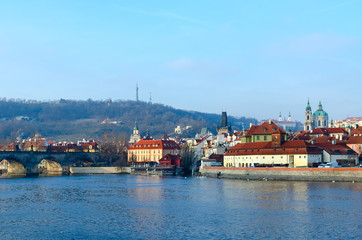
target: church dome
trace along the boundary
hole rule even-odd
[[[316,110],[313,114],[313,116],[328,116],[327,112],[326,112],[323,110],[321,102],[320,101],[318,107],[317,112]]]
[[[318,110],[312,114],[314,115],[312,116],[328,116],[327,112],[326,112],[323,110]]]

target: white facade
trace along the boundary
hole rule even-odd
[[[315,163],[322,162],[322,154],[284,154],[280,155],[234,155],[224,156],[224,167],[248,167],[256,165],[254,164],[277,165],[287,165],[290,167],[307,167],[309,163]]]

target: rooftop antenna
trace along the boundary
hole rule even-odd
[[[150,103],[152,103],[152,92],[150,92],[149,104]]]

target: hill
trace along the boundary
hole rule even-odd
[[[26,138],[38,132],[45,137],[59,141],[67,140],[72,141],[80,140],[84,138],[101,138],[104,133],[112,132],[116,134],[125,134],[130,135],[137,120],[141,135],[145,134],[148,128],[149,134],[154,137],[160,137],[166,133],[173,134],[176,126],[184,127],[189,126],[193,126],[183,133],[184,137],[194,136],[198,132],[205,127],[210,131],[215,133],[217,124],[220,122],[220,115],[181,110],[160,104],[153,104],[144,102],[126,101],[119,100],[115,101],[95,101],[90,99],[85,101],[77,100],[42,101],[26,100],[12,100],[2,99],[0,102],[0,139],[21,137]],[[250,123],[256,124],[257,120],[253,118],[238,118],[229,116],[229,121],[235,130],[243,129],[243,124],[247,129]]]

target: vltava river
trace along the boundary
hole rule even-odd
[[[206,178],[188,178],[117,175],[90,176],[74,176],[0,179],[0,239],[362,239],[361,217],[362,183],[332,183],[243,181]]]

